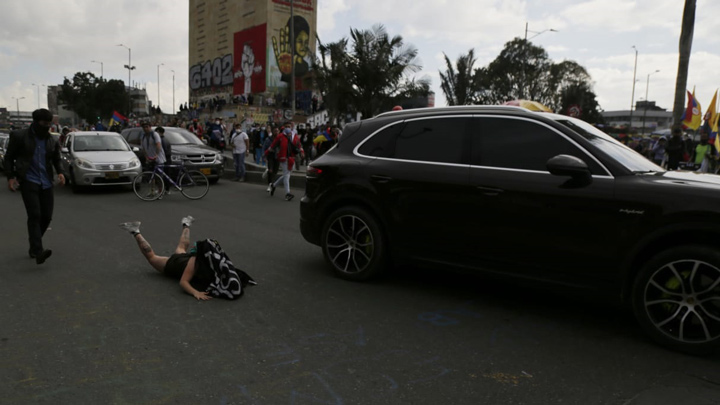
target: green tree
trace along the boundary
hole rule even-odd
[[[313,71],[316,85],[322,94],[324,102],[329,114],[331,120],[338,119],[351,109],[352,101],[352,89],[348,82],[347,78],[350,77],[349,65],[350,65],[349,57],[346,51],[348,41],[344,38],[336,42],[325,45],[318,39],[318,49],[320,56]]]
[[[537,101],[546,104],[551,101],[547,89],[548,80],[552,63],[544,49],[533,45],[527,40],[517,38],[507,43],[499,55],[488,66],[477,71],[480,94],[480,102],[484,104],[501,104],[506,101],[517,99],[525,99]]]
[[[454,67],[447,56],[443,53],[447,67],[445,72],[440,71],[441,88],[446,98],[448,105],[465,105],[474,104],[477,100],[477,76],[474,67],[476,60],[474,53],[474,49],[470,49],[466,55],[460,55],[457,60]]]
[[[366,119],[389,109],[405,100],[421,96],[428,96],[430,82],[425,79],[416,80],[409,77],[413,73],[418,72],[421,68],[417,61],[417,49],[410,45],[405,45],[401,36],[390,37],[383,25],[375,25],[369,30],[350,29],[350,40],[345,38],[333,43],[319,45],[320,59],[315,64],[315,79],[330,111],[331,115],[337,116],[352,111],[359,111]]]
[[[126,111],[129,101],[129,96],[125,88],[124,82],[120,80],[106,80],[96,77],[92,72],[77,72],[71,80],[66,77],[63,82],[59,96],[59,102],[66,105],[67,109],[74,111],[79,117],[90,123],[96,122],[99,117],[104,118],[110,117],[114,111]]]
[[[592,90],[587,82],[571,83],[562,89],[560,95],[560,106],[556,111],[562,114],[571,115],[571,107],[578,107],[580,110],[580,114],[577,118],[581,119],[587,122],[595,124],[603,124],[605,121],[601,114],[600,107],[596,99],[596,95]]]
[[[679,43],[679,54],[678,69],[673,110],[673,125],[678,127],[681,123],[687,84],[690,56],[694,33],[694,27],[696,7],[696,0],[685,0],[684,10],[682,20],[682,28]]]
[[[478,68],[474,73],[474,93],[479,104],[499,104],[516,99],[526,99],[540,102],[554,111],[567,114],[569,106],[578,105],[582,112],[580,118],[589,122],[598,123],[602,121],[599,106],[592,88],[591,78],[586,69],[575,61],[552,62],[543,48],[534,45],[523,39],[517,38],[507,43],[499,55],[486,67]]]
[[[563,101],[567,89],[575,89],[572,93],[579,93],[583,99],[588,93],[592,93],[590,84],[592,80],[584,67],[573,61],[564,61],[559,63],[550,65],[550,70],[547,76],[546,90],[547,92],[546,105],[555,111],[563,111],[564,104]],[[596,98],[593,92],[592,97]]]

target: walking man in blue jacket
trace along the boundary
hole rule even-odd
[[[46,109],[37,109],[32,114],[32,123],[29,127],[12,132],[10,136],[4,162],[8,179],[8,187],[12,193],[20,189],[27,214],[27,223],[30,249],[29,254],[31,258],[35,258],[37,264],[42,264],[52,254],[52,250],[43,248],[42,238],[52,219],[54,203],[53,186],[53,167],[57,173],[59,185],[65,185],[65,179],[60,163],[60,146],[49,132],[53,119],[52,113]]]

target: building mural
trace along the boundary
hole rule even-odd
[[[190,67],[189,76],[189,83],[191,91],[211,87],[227,86],[233,84],[233,54],[226,54],[226,55]]]
[[[268,87],[282,89],[288,88],[291,78],[292,63],[295,65],[295,87],[298,91],[306,88],[304,79],[310,70],[315,44],[315,27],[308,21],[314,21],[315,10],[313,4],[314,0],[294,0],[293,17],[290,17],[290,2],[282,0],[273,0],[273,9],[271,13],[269,33],[272,48],[267,51],[272,52],[269,65],[268,78]],[[291,55],[292,47],[290,40],[291,20],[294,29],[295,47],[295,55]]]
[[[289,95],[292,65],[295,69],[295,87],[298,100],[302,101],[311,97],[306,79],[311,69],[316,40],[317,0],[293,0],[291,9],[291,0],[190,0],[190,52],[189,83],[191,99],[200,100],[216,97],[225,98],[238,96],[242,94],[264,94],[263,100],[271,100],[280,95]],[[295,46],[294,55],[290,40],[293,36]],[[294,33],[290,32],[292,24]]]
[[[234,66],[235,66],[233,94],[237,95],[241,94],[262,93],[266,91],[266,40],[267,24],[263,24],[234,34]]]

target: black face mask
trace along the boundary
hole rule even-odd
[[[41,125],[36,122],[32,122],[31,126],[34,132],[37,136],[45,137],[49,135],[49,133],[50,127]]]

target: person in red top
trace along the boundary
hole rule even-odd
[[[295,197],[290,192],[290,168],[294,167],[295,157],[297,153],[304,157],[304,153],[298,136],[293,139],[292,129],[286,127],[273,141],[269,148],[265,152],[266,156],[269,151],[277,149],[276,158],[283,172],[282,176],[277,178],[275,182],[271,184],[269,192],[271,196],[273,196],[277,185],[282,181],[286,192],[285,201],[290,201]]]
[[[193,119],[193,122],[188,126],[188,130],[193,133],[201,140],[203,139],[203,130],[199,123],[197,119]]]

